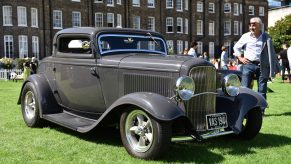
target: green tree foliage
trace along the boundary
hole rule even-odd
[[[291,45],[291,14],[290,14],[275,23],[275,26],[270,27],[268,28],[268,32],[272,38],[274,46],[277,52],[278,51],[282,49],[281,46],[283,43],[287,43],[287,44]]]

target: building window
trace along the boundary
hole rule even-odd
[[[136,29],[140,29],[140,16],[134,16],[133,19],[133,28]]]
[[[148,44],[148,50],[155,50],[155,42],[151,41],[149,41]]]
[[[185,6],[185,10],[188,10],[189,8],[189,4],[188,0],[185,0],[184,2]]]
[[[265,15],[264,12],[264,7],[259,7],[259,16],[264,16]]]
[[[189,22],[187,18],[185,18],[185,24],[184,31],[185,29],[185,34],[188,34],[189,32]]]
[[[177,50],[178,54],[183,54],[183,41],[181,40],[177,40]]]
[[[19,35],[18,39],[19,41],[19,58],[29,57],[28,56],[28,49],[27,36],[25,35]]]
[[[149,8],[155,8],[155,0],[148,0],[147,5]]]
[[[231,11],[231,4],[229,3],[225,3],[224,6],[224,13],[230,13]]]
[[[183,33],[183,19],[180,17],[178,17],[177,20],[177,33]]]
[[[107,27],[114,27],[114,13],[107,13]]]
[[[214,42],[209,42],[209,56],[210,58],[214,58],[215,46]]]
[[[121,29],[122,25],[122,15],[121,14],[117,14],[117,27],[120,27]]]
[[[225,21],[224,24],[224,36],[229,35],[231,35],[231,22],[229,21]]]
[[[199,1],[198,3],[197,1],[197,12],[203,12],[203,3]]]
[[[198,55],[197,55],[198,57],[200,53],[201,55],[203,51],[203,42],[197,42],[197,47]]]
[[[12,7],[10,6],[3,6],[3,26],[12,26]]]
[[[155,17],[148,17],[148,30],[153,31],[155,31]]]
[[[254,15],[255,14],[254,10],[254,6],[249,6],[249,15]]]
[[[95,27],[103,27],[103,13],[95,13]]]
[[[166,20],[166,32],[169,33],[173,33],[173,26],[174,22],[173,24],[173,18],[171,17],[167,17]]]
[[[213,3],[209,3],[209,8],[208,9],[209,13],[215,13],[215,4]]]
[[[107,6],[114,6],[114,0],[107,0]]]
[[[103,3],[103,0],[94,0],[95,3]]]
[[[243,7],[241,3],[240,5],[240,14],[244,13],[243,12]]]
[[[132,6],[136,7],[140,7],[140,0],[132,0]]]
[[[233,10],[234,15],[239,15],[239,4],[238,3],[234,3],[234,10],[233,8],[234,12]]]
[[[17,7],[18,21],[18,26],[27,26],[27,16],[26,7],[20,6]]]
[[[188,41],[185,41],[185,46],[184,47],[188,49],[189,45],[188,46]]]
[[[31,26],[34,27],[38,27],[38,12],[36,8],[31,8]]]
[[[174,49],[173,44],[174,46],[173,41],[174,40],[167,40],[166,42],[167,42],[168,50],[169,52],[167,53],[171,54],[169,55],[174,54]]]
[[[13,36],[11,35],[4,35],[4,53],[5,57],[12,58],[14,57],[14,53],[13,40]]]
[[[240,28],[239,26],[240,30],[240,33],[238,34],[242,35],[243,31],[243,25],[241,21],[240,23]]]
[[[73,2],[80,2],[80,0],[70,0]]]
[[[233,28],[234,32],[233,30],[234,35],[239,35],[239,22],[238,21],[234,21],[234,26],[233,24],[234,28],[233,26],[234,30]]]
[[[215,34],[215,22],[214,21],[210,21],[209,24],[209,36],[214,36]]]
[[[122,5],[121,4],[121,0],[116,0],[116,4]]]
[[[58,10],[54,10],[53,13],[53,28],[56,29],[61,29],[62,27],[62,11]]]
[[[173,8],[173,0],[166,0],[166,8]]]
[[[73,11],[72,14],[72,26],[75,27],[80,27],[81,25],[81,13],[79,12]]]
[[[197,20],[197,35],[203,35],[203,21],[201,20]]]
[[[183,4],[182,0],[176,0],[176,10],[179,11],[183,11],[183,7],[182,2]]]
[[[33,56],[34,56],[39,59],[39,37],[37,36],[32,36],[32,50]]]

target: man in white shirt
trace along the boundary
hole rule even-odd
[[[193,41],[193,43],[192,41],[190,47],[191,47],[188,52],[188,55],[195,57],[198,57],[196,50],[198,48],[197,44],[198,46],[197,42]]]
[[[255,75],[256,75],[258,86],[258,92],[262,93],[262,94],[266,99],[267,82],[270,77],[273,78],[279,72],[279,68],[274,49],[270,36],[266,33],[261,31],[262,23],[261,19],[259,17],[255,17],[250,19],[249,28],[250,32],[245,33],[234,46],[234,54],[242,64],[242,86],[246,87],[251,88],[251,83]],[[243,49],[243,56],[241,56],[241,52]]]
[[[287,56],[289,63],[290,71],[291,69],[291,44],[287,50]]]

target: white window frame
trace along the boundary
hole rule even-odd
[[[208,35],[210,36],[214,36],[215,34],[215,21],[209,21],[209,28]]]
[[[203,12],[203,2],[199,1],[197,2],[196,11],[199,12]]]
[[[53,10],[53,29],[62,29],[62,11],[60,10]]]
[[[177,19],[177,33],[183,33],[183,18],[179,17]],[[179,31],[179,29],[180,29],[180,30]]]
[[[186,17],[185,20],[184,24],[185,24],[184,28],[184,32],[185,34],[189,34],[189,21]]]
[[[172,9],[174,7],[173,0],[166,0],[166,8],[168,9]]]
[[[196,23],[197,32],[196,30],[197,34],[198,35],[203,35],[203,21],[201,20],[197,20],[197,25]]]
[[[2,7],[3,11],[2,10],[3,14],[3,26],[10,26],[14,25],[12,23],[12,6],[4,6]]]
[[[81,12],[77,11],[72,11],[72,27],[81,27]]]
[[[103,0],[94,0],[94,3],[103,3]]]
[[[183,0],[176,0],[176,11],[182,12],[183,10]]]
[[[174,53],[174,44],[173,40],[167,40],[166,43],[167,41],[167,45],[169,52],[168,51],[169,55],[171,53],[175,54]],[[171,51],[172,49],[172,52]]]
[[[189,10],[189,2],[190,1],[186,0],[184,2],[184,8],[185,10]]]
[[[173,33],[174,31],[174,22],[173,17],[167,17],[166,20],[166,33]],[[168,27],[172,27],[172,32],[171,30],[170,32]]]
[[[140,7],[140,0],[132,0],[132,6],[135,7]]]
[[[224,21],[224,36],[228,36],[231,35],[231,21]]]
[[[155,31],[155,17],[150,17],[152,16],[148,17],[148,28],[147,29],[151,31]]]
[[[240,4],[240,14],[243,14],[243,6],[244,5]]]
[[[114,7],[114,0],[106,0],[106,5],[110,7]]]
[[[117,14],[117,16],[116,27],[122,27],[122,15],[121,14]]]
[[[36,27],[37,29],[38,25],[38,12],[37,8],[31,8],[31,27]]]
[[[213,3],[209,3],[208,12],[211,13],[215,13],[215,4]]]
[[[197,57],[199,53],[200,54],[202,54],[203,50],[203,42],[199,41],[197,43],[197,53],[198,51]]]
[[[26,7],[22,6],[17,6],[17,11],[18,25],[19,26],[27,27],[27,11]]]
[[[14,48],[13,44],[14,46],[13,39],[13,35],[4,35],[4,56],[10,58],[14,57]]]
[[[231,13],[231,3],[225,3],[224,6],[224,13]]]
[[[233,6],[234,10],[233,8],[233,14],[237,16],[239,15],[239,4],[237,3],[232,4],[235,6]]]
[[[186,41],[185,40],[184,47],[188,49],[189,45],[189,43],[190,42]]]
[[[133,16],[133,28],[135,29],[139,29],[142,27],[140,25],[141,21],[140,16]]]
[[[24,58],[24,56],[28,56],[28,43],[27,36],[25,35],[20,35],[18,36],[19,46],[19,58]]]
[[[209,46],[208,50],[209,56],[210,58],[214,58],[215,52],[215,43],[213,42],[209,42]]]
[[[177,50],[178,54],[183,54],[183,41],[181,40],[177,40]]]
[[[32,36],[32,53],[38,60],[39,58],[39,37],[37,36]]]
[[[121,3],[122,5],[121,0],[116,0],[116,4],[121,5]]]
[[[148,44],[148,50],[155,50],[155,42],[153,41],[149,41]]]
[[[80,0],[70,0],[73,2],[80,2]]]
[[[255,9],[253,5],[250,5],[249,8],[249,15],[255,15]]]
[[[259,8],[259,16],[265,16],[265,11],[264,13],[265,9],[265,8],[261,6]]]
[[[239,35],[239,21],[234,21],[233,24],[234,22],[233,29],[233,34],[235,35]]]
[[[107,13],[107,20],[106,18],[107,22],[107,27],[115,27],[114,13]]]
[[[95,15],[95,27],[104,27],[103,21],[104,17],[103,19],[103,13],[99,12],[96,12]]]
[[[155,8],[155,0],[147,0],[147,7],[150,8]]]

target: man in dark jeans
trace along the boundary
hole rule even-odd
[[[285,72],[287,68],[287,74],[288,74],[287,78],[290,84],[291,82],[290,72],[289,61],[287,55],[288,44],[283,44],[282,46],[283,50],[280,51],[278,57],[278,58],[282,60],[282,83],[284,83],[285,77]]]
[[[249,28],[250,32],[245,33],[234,46],[234,54],[242,64],[242,86],[246,87],[251,88],[251,83],[255,75],[256,75],[258,86],[258,92],[262,93],[262,94],[266,99],[267,86],[267,82],[270,76],[272,79],[279,71],[279,67],[273,45],[270,36],[266,33],[261,30],[262,25],[262,21],[259,17],[255,17],[250,19]],[[243,57],[241,53],[243,49]]]

